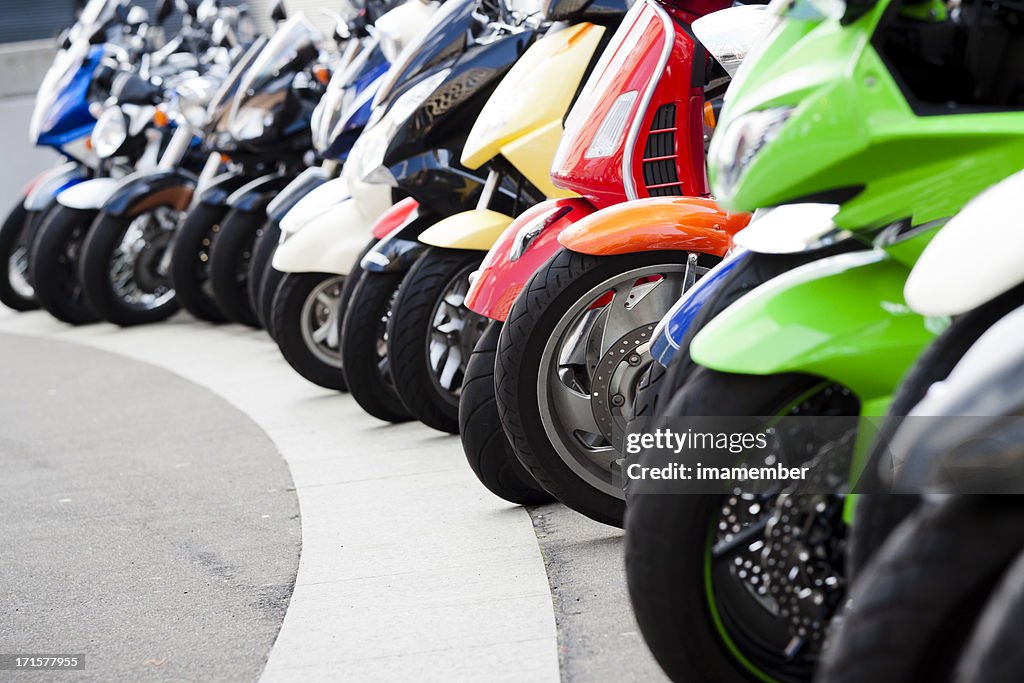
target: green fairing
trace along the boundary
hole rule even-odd
[[[754,61],[748,61],[732,87],[711,146],[709,172],[717,200],[727,209],[746,211],[795,201],[819,193],[863,187],[859,194],[843,203],[835,223],[846,229],[875,228],[910,216],[914,225],[952,215],[980,191],[1024,167],[1024,135],[1020,112],[1005,112],[920,116],[914,112],[869,40],[888,4],[884,2],[847,27],[834,20],[815,22],[786,20]],[[754,155],[733,187],[720,181],[728,153],[718,149],[729,136],[725,132],[750,112],[793,107],[792,114],[775,136]]]
[[[761,375],[790,372],[812,373],[843,385],[854,391],[863,403],[888,396],[922,350],[935,337],[934,325],[908,309],[901,293],[909,270],[879,250],[845,254],[814,262],[772,280],[750,292],[709,323],[693,340],[690,351],[695,362],[721,372]]]

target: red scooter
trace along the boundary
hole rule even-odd
[[[721,212],[709,198],[704,169],[705,137],[713,127],[715,107],[730,79],[686,28],[699,16],[731,6],[724,1],[660,2],[644,0],[634,5],[605,51],[568,118],[552,172],[554,183],[583,197],[542,202],[517,218],[487,255],[465,300],[470,309],[494,321],[483,335],[469,363],[460,406],[461,433],[467,457],[478,477],[491,491],[512,502],[530,504],[554,496],[571,507],[601,522],[620,525],[624,508],[618,445],[639,379],[649,363],[650,330],[684,290],[729,250],[732,235],[747,224],[748,216]],[[623,220],[624,203],[644,214],[644,220]]]

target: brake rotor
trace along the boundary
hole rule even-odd
[[[651,335],[656,324],[647,324],[634,329],[615,342],[593,368],[592,398],[591,403],[594,416],[603,435],[618,451],[624,430],[627,414],[635,396],[637,386],[641,376],[651,362],[650,349]]]

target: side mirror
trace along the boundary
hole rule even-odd
[[[283,0],[276,0],[271,11],[271,19],[275,22],[282,22],[287,20],[287,13],[285,9]]]
[[[173,0],[158,0],[156,7],[156,24],[162,24],[167,20],[174,10],[174,4]]]

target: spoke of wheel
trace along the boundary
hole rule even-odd
[[[445,359],[444,366],[439,375],[439,384],[447,390],[452,391],[454,380],[461,367],[462,356],[461,351],[456,345],[448,348],[448,353]]]
[[[617,288],[612,300],[607,306],[608,312],[603,325],[600,347],[600,352],[602,356],[622,337],[637,328],[658,321],[678,298],[682,287],[683,272],[667,274],[652,287],[648,289],[646,284],[635,288],[630,285],[623,284]],[[633,300],[631,308],[626,305],[630,303],[629,294],[635,290],[645,289],[638,300]]]
[[[549,384],[549,394],[557,415],[563,422],[569,432],[582,431],[594,434],[601,434],[600,429],[593,414],[590,397],[574,391],[553,377]]]
[[[324,306],[328,308],[328,310],[333,310],[336,306],[336,299],[331,297],[326,291],[320,291],[316,296],[316,301]]]
[[[769,516],[765,515],[761,519],[733,535],[731,539],[718,542],[712,547],[712,558],[716,561],[727,558],[736,552],[747,546],[753,541],[763,535],[769,520]]]

